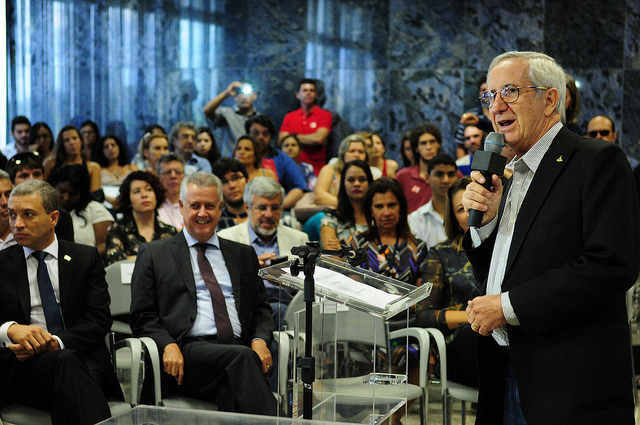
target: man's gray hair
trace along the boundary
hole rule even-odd
[[[169,134],[169,141],[170,145],[175,145],[178,135],[179,130],[182,128],[188,128],[192,130],[197,134],[197,128],[193,122],[180,121],[175,124],[172,127]]]
[[[489,67],[488,76],[494,67],[498,65],[501,61],[512,59],[526,61],[529,65],[529,77],[532,85],[557,89],[559,94],[558,104],[556,106],[556,110],[559,114],[563,123],[566,121],[565,107],[566,89],[565,73],[561,66],[551,57],[543,53],[528,51],[510,51],[502,54],[493,59]],[[542,91],[538,90],[536,94],[538,98],[542,95]]]
[[[0,170],[0,180],[6,179],[7,180],[11,181],[10,175],[5,171],[4,170]]]
[[[285,197],[285,193],[283,187],[273,178],[264,176],[260,176],[252,179],[246,184],[243,196],[244,202],[248,205],[252,205],[254,196],[260,196],[268,199],[272,199],[281,194],[280,205],[282,205]]]
[[[185,162],[184,159],[173,152],[169,152],[169,153],[163,155],[159,158],[157,159],[156,164],[156,170],[158,175],[160,175],[161,171],[161,165],[166,163],[175,161],[180,162],[184,167]]]
[[[59,209],[58,204],[58,196],[54,187],[47,182],[33,179],[35,180],[29,180],[19,184],[12,191],[10,196],[23,196],[35,194],[41,199],[45,212],[48,214]]]
[[[223,200],[222,183],[218,177],[213,174],[205,172],[200,171],[185,177],[182,182],[180,192],[180,200],[184,203],[186,198],[187,188],[188,185],[193,185],[199,188],[203,188],[216,187],[219,199],[219,205]]]

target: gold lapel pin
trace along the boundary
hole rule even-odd
[[[555,161],[559,162],[563,162],[562,155]]]
[[[64,256],[63,258],[67,261],[71,261],[71,257],[68,255],[64,255]]]

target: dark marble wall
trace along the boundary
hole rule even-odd
[[[156,121],[167,127],[181,118],[205,124],[201,107],[236,78],[252,82],[261,93],[256,105],[279,125],[285,113],[296,107],[296,81],[303,76],[322,79],[326,88],[326,108],[340,114],[347,128],[378,131],[387,141],[395,157],[402,132],[423,120],[435,121],[442,129],[445,139],[450,140],[461,113],[476,105],[476,82],[495,55],[507,50],[539,50],[554,56],[579,83],[582,102],[581,126],[586,129],[586,120],[601,112],[614,118],[624,150],[639,157],[640,103],[636,94],[640,81],[640,3],[636,0],[585,1],[495,0],[180,0],[107,0],[52,2],[48,0],[8,0],[9,118],[20,113],[50,123],[55,131],[67,123],[93,117],[102,128],[120,132],[132,146],[136,144],[144,126]]]

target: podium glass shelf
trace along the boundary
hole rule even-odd
[[[349,306],[387,320],[406,310],[428,296],[431,290],[431,283],[425,283],[419,287],[386,277],[374,272],[358,267],[353,267],[344,262],[332,257],[327,256],[316,259],[315,284],[315,293],[317,297]],[[293,288],[300,291],[304,291],[304,274],[302,270],[298,276],[293,276],[290,272],[291,261],[260,269],[259,275],[273,283]]]
[[[182,425],[186,424],[193,425],[285,425],[293,424],[326,425],[333,425],[339,422],[324,420],[304,420],[281,417],[274,417],[202,410],[190,409],[182,409],[142,405],[99,423],[98,425]]]

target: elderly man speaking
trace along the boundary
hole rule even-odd
[[[507,52],[495,58],[488,69],[488,90],[479,97],[496,131],[504,135],[505,143],[517,153],[511,163],[515,174],[504,186],[497,175],[491,177],[491,191],[483,188],[484,177],[476,170],[462,200],[465,208],[484,212],[481,226],[468,232],[463,245],[480,281],[484,282],[487,294],[469,301],[467,311],[472,328],[479,333],[480,389],[477,424],[633,424],[632,361],[624,295],[638,277],[639,240],[638,203],[630,167],[624,153],[616,145],[577,136],[563,126],[564,116],[565,82],[563,69],[549,56],[533,52]]]

